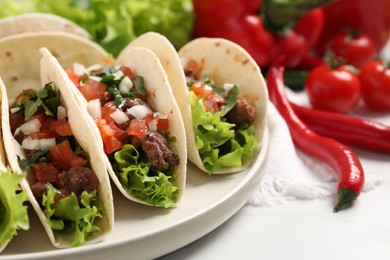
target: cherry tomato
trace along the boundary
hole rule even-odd
[[[382,110],[390,110],[390,68],[387,68],[382,61],[374,61],[369,63],[362,67],[359,76],[362,85],[363,97],[364,100],[367,105],[375,109]]]
[[[85,159],[79,156],[75,155],[70,146],[68,141],[63,141],[55,146],[51,149],[49,154],[48,157],[53,163],[56,167],[62,170],[68,170],[73,167],[80,166],[84,166],[87,162]]]
[[[329,51],[333,53],[337,57],[342,59],[345,63],[353,66],[357,68],[361,68],[364,65],[372,60],[376,54],[376,48],[374,43],[366,34],[352,35],[354,34],[343,31],[336,34],[331,38],[327,44],[326,49],[327,53]]]
[[[329,110],[342,113],[346,113],[352,110],[357,104],[361,96],[362,88],[358,77],[346,68],[342,66],[335,69],[333,69],[326,65],[315,68],[310,72],[307,79],[306,78],[305,86],[310,102],[314,108]]]

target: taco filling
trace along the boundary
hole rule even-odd
[[[125,66],[101,65],[96,65],[86,68],[79,64],[74,64],[73,68],[67,70],[68,75],[88,102],[87,108],[89,113],[94,119],[99,129],[102,139],[105,153],[108,157],[116,175],[129,194],[149,204],[166,207],[173,207],[178,200],[179,188],[173,184],[176,177],[174,171],[179,162],[179,157],[170,148],[170,144],[175,138],[169,136],[169,121],[166,115],[154,111],[147,103],[148,94],[143,82],[143,77],[134,74],[130,68]]]
[[[73,246],[81,245],[93,234],[100,231],[98,224],[103,216],[103,210],[97,195],[99,181],[95,173],[92,169],[88,154],[82,149],[73,135],[67,116],[66,110],[61,104],[60,92],[54,90],[51,82],[39,90],[24,90],[10,107],[10,125],[12,134],[23,149],[25,158],[18,157],[19,166],[27,173],[27,180],[34,196],[46,216],[48,224],[54,231],[71,238]]]
[[[196,61],[191,59],[184,64],[184,71],[189,92],[189,101],[191,108],[192,121],[196,145],[205,168],[210,174],[221,169],[232,167],[242,167],[245,160],[252,157],[258,151],[260,146],[255,136],[255,128],[253,124],[255,119],[255,108],[244,99],[239,99],[239,86],[227,82],[220,86],[216,85],[211,74],[201,70],[202,69]]]

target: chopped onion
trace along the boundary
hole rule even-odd
[[[29,136],[22,141],[22,146],[24,149],[35,150],[40,150],[40,140],[38,139],[33,139]]]
[[[86,70],[85,66],[79,63],[74,63],[73,66],[74,73],[78,76],[82,76],[85,72],[86,74]]]
[[[14,107],[10,109],[10,113],[13,114],[19,111],[20,111],[21,107],[17,106],[18,107]]]
[[[40,139],[39,142],[40,146],[40,150],[49,150],[56,145],[56,141],[55,138],[48,138],[46,139]]]
[[[41,126],[41,124],[39,120],[35,118],[35,119],[28,121],[22,125],[20,126],[20,130],[26,135],[28,135],[32,133],[38,132]]]
[[[148,126],[149,130],[153,131],[157,131],[157,126],[158,120],[159,119],[155,118],[153,120],[148,123]]]
[[[87,74],[89,74],[93,71],[99,70],[102,69],[102,65],[98,64],[94,64],[96,65],[92,65],[86,69]]]
[[[113,74],[115,78],[115,80],[117,80],[124,76],[122,71],[120,70],[119,70]]]
[[[116,110],[110,114],[110,117],[114,119],[114,120],[117,124],[121,124],[129,120],[128,116],[121,110],[118,109]]]
[[[18,133],[19,135],[20,129],[20,127],[16,128],[16,129],[14,133],[14,135],[15,137]]]
[[[128,109],[127,108],[127,112],[134,116],[134,117],[138,119],[142,119],[145,118],[146,115],[152,113],[153,111],[148,107],[144,105],[136,105],[132,107]]]
[[[131,89],[133,86],[133,84],[130,78],[126,76],[126,77],[123,78],[119,85],[119,90],[122,94],[129,93]]]
[[[88,78],[95,81],[100,82],[102,79],[102,77],[96,76],[89,76]]]
[[[67,115],[66,116],[66,111],[65,107],[64,107],[60,105],[59,107],[58,105],[57,112],[57,118],[58,120],[65,119]]]
[[[163,119],[167,119],[168,117],[168,116],[159,112],[154,112],[153,115],[154,118]]]
[[[92,99],[94,100],[90,100],[87,104],[87,110],[89,114],[90,114],[92,118],[96,119],[101,117],[101,104],[99,99]]]

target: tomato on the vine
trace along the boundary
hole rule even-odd
[[[341,113],[348,113],[354,108],[355,108],[361,96],[362,90],[361,84],[358,77],[348,69],[343,66],[334,69],[327,65],[323,65],[316,68],[310,72],[305,82],[305,86],[311,105],[316,108],[333,111]]]
[[[347,64],[351,65],[357,68],[360,68],[367,63],[373,60],[376,54],[376,48],[374,43],[372,39],[367,35],[362,33],[360,34],[350,33],[345,31],[341,31],[333,36],[328,42],[326,46],[326,51],[332,53],[336,57],[343,60]]]
[[[372,61],[361,68],[359,76],[362,86],[363,95],[363,99],[367,105],[375,109],[382,110],[390,110],[390,68],[385,65],[383,61]]]

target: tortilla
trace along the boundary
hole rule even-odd
[[[97,191],[97,196],[103,210],[103,218],[97,224],[101,232],[96,232],[87,240],[85,244],[95,243],[102,240],[109,234],[112,229],[114,220],[113,201],[110,183],[105,167],[104,160],[89,137],[93,135],[86,120],[71,91],[67,88],[66,83],[62,79],[61,71],[50,66],[50,60],[54,58],[47,49],[42,49],[42,59],[40,59],[40,67],[42,84],[52,82],[54,87],[61,93],[61,105],[65,107],[72,132],[77,141],[82,149],[89,154],[92,169],[95,173],[99,181],[99,185]],[[2,93],[3,97],[2,102],[2,126],[4,137],[4,143],[9,163],[12,169],[17,172],[23,172],[18,163],[18,156],[23,159],[25,157],[22,146],[16,141],[11,132],[9,114],[9,107],[7,97],[6,89],[2,89]],[[67,236],[58,232],[54,232],[47,222],[47,218],[33,194],[28,182],[22,182],[22,188],[27,191],[29,200],[46,231],[50,240],[55,247],[62,248],[71,246],[72,240],[72,236]]]
[[[27,13],[8,17],[0,19],[0,39],[11,35],[35,32],[63,32],[73,34],[87,39],[91,39],[89,33],[83,28],[71,21],[65,18],[53,14],[43,13]]]
[[[87,65],[91,65],[99,62],[108,55],[105,50],[97,44],[89,40],[72,34],[61,32],[36,32],[34,33],[26,33],[10,36],[0,39],[0,73],[7,88],[9,98],[14,98],[23,88],[30,88],[34,86],[40,86],[39,69],[39,63],[41,56],[38,50],[42,47],[48,48],[52,54],[56,57],[62,66],[69,67],[75,62],[79,62]]]
[[[25,230],[29,230],[29,222],[27,206],[24,204],[27,200],[27,193],[20,188],[20,183],[25,182],[24,175],[17,174],[12,172],[6,168],[5,154],[2,133],[0,137],[0,204],[4,211],[4,218],[0,218],[0,227],[2,233],[0,235],[0,253],[4,250],[7,245],[16,234],[19,229]],[[3,90],[5,89],[2,79],[0,77],[0,89]],[[10,212],[6,211],[10,210]]]
[[[228,40],[215,38],[198,38],[186,44],[177,52],[170,42],[163,36],[157,33],[147,33],[140,36],[129,44],[127,48],[131,48],[135,46],[142,46],[150,49],[156,53],[160,60],[168,76],[174,95],[179,106],[186,130],[188,150],[188,159],[203,171],[208,172],[204,166],[198,151],[194,132],[189,97],[189,93],[181,61],[182,59],[187,60],[193,59],[206,71],[211,73],[213,79],[217,85],[222,85],[225,83],[233,83],[239,85],[239,98],[245,99],[255,107],[256,113],[254,124],[255,126],[255,137],[261,147],[261,142],[266,122],[266,106],[268,95],[266,84],[259,68],[256,63],[244,49],[238,45]],[[213,174],[231,173],[240,171],[246,168],[252,163],[252,159],[247,159],[241,167],[232,167],[226,168],[213,172]],[[117,59],[121,58],[126,49],[124,49]]]
[[[146,102],[155,111],[168,116],[169,122],[169,127],[168,132],[170,137],[174,137],[175,141],[170,144],[170,148],[179,157],[179,164],[173,169],[175,177],[171,184],[179,188],[178,192],[172,206],[161,205],[144,200],[137,197],[127,188],[122,184],[114,170],[112,165],[104,151],[103,141],[98,128],[92,117],[90,117],[87,111],[87,101],[67,75],[64,78],[68,83],[70,89],[74,91],[74,96],[82,108],[89,117],[89,123],[95,134],[95,137],[89,137],[90,141],[98,143],[99,150],[105,157],[105,161],[111,178],[121,192],[127,199],[143,204],[153,206],[171,207],[176,205],[180,200],[183,194],[185,187],[186,173],[187,153],[186,140],[183,122],[181,118],[180,112],[174,98],[166,75],[156,55],[151,51],[145,48],[131,48],[123,55],[123,59],[117,60],[117,64],[129,67],[136,75],[143,77],[144,86],[148,93]],[[60,64],[55,64],[53,60],[52,67],[56,66],[60,70]]]

